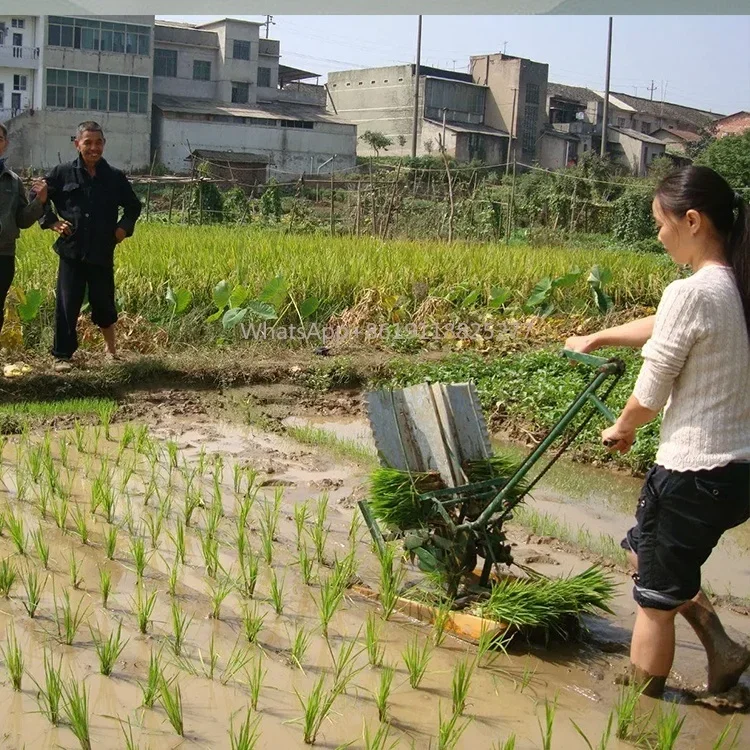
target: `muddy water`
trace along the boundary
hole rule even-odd
[[[23,608],[24,592],[19,579],[0,607],[0,642],[13,622],[28,670],[20,694],[13,691],[2,664],[0,691],[0,748],[73,748],[79,745],[66,725],[54,728],[39,712],[32,676],[43,684],[43,649],[47,647],[62,661],[64,678],[83,681],[89,691],[92,745],[97,748],[125,748],[122,724],[129,721],[140,747],[228,748],[230,718],[247,707],[249,694],[245,670],[230,678],[226,671],[232,652],[261,660],[267,672],[258,702],[260,748],[302,748],[301,709],[295,690],[304,697],[323,673],[329,686],[332,657],[319,629],[316,603],[319,585],[305,586],[296,565],[294,505],[307,501],[313,514],[322,495],[329,498],[325,563],[315,569],[319,579],[328,576],[332,558],[346,554],[353,506],[365,477],[361,469],[273,435],[201,418],[179,419],[164,415],[149,424],[155,469],[145,455],[127,447],[117,463],[118,443],[124,428],[119,426],[108,440],[87,435],[88,444],[79,455],[71,432],[51,435],[51,452],[61,485],[70,489],[70,509],[63,533],[49,515],[42,520],[37,501],[46,480],[33,481],[26,475],[42,435],[10,440],[3,453],[0,505],[23,520],[27,534],[41,527],[51,550],[49,571],[44,573],[31,543],[25,556],[17,554],[6,527],[0,537],[0,558],[9,558],[20,574],[30,566],[48,577],[36,618],[30,619]],[[457,748],[490,748],[515,732],[519,749],[541,747],[538,719],[543,720],[545,700],[557,701],[553,748],[575,748],[584,745],[569,720],[574,720],[596,743],[616,695],[610,677],[623,658],[589,648],[560,647],[499,657],[494,665],[474,672],[465,717],[470,720]],[[176,554],[167,532],[174,533],[186,496],[186,478],[203,463],[205,468],[192,479],[208,504],[218,485],[225,514],[219,528],[221,566],[235,576],[239,567],[234,537],[237,503],[232,474],[234,464],[255,468],[263,485],[250,515],[247,532],[253,550],[260,551],[259,519],[264,505],[282,491],[281,512],[271,566],[263,562],[254,601],[265,620],[257,645],[243,639],[241,613],[244,602],[235,590],[223,601],[219,620],[209,618],[211,581],[206,574],[199,533],[206,531],[206,514],[198,509],[186,534],[186,563],[180,569],[175,601],[191,619],[181,661],[172,655],[168,574]],[[450,714],[452,669],[472,649],[450,637],[432,653],[427,673],[418,690],[411,689],[401,655],[411,638],[427,639],[429,630],[398,615],[381,625],[386,662],[397,667],[390,703],[392,735],[400,747],[435,748],[439,713]],[[363,722],[376,729],[377,713],[372,697],[380,675],[360,652],[356,663],[360,670],[319,731],[317,746],[334,748],[350,742],[361,748]],[[150,653],[161,651],[164,673],[181,687],[186,737],[177,737],[161,707],[142,709],[140,683],[145,683]],[[156,603],[146,635],[140,633],[132,610],[138,580],[129,543],[140,534],[151,548],[144,521],[156,517],[161,502],[166,518],[142,580],[145,592],[157,591]],[[89,511],[92,488],[103,462],[110,470],[117,501],[118,544],[114,561],[107,560],[101,543],[107,526],[100,509],[92,519]],[[354,637],[363,648],[366,614],[377,611],[374,604],[350,597],[333,618],[329,633],[333,653]],[[708,747],[726,722],[707,710],[689,710],[684,746]],[[110,677],[100,676],[91,630],[106,637],[120,624],[127,644]],[[86,615],[70,646],[60,644],[54,612],[61,609],[64,590]],[[362,580],[375,586],[378,573],[362,531],[356,546]],[[289,646],[300,626],[314,633],[301,668],[290,663]],[[547,567],[557,573],[586,566],[574,557],[557,552]],[[99,569],[110,571],[113,590],[106,610],[98,594]],[[283,584],[283,612],[276,615],[269,600],[273,573]],[[596,625],[606,638],[616,638],[628,612]],[[85,546],[74,532],[74,508],[86,515],[90,539]],[[72,556],[81,563],[79,588],[71,586],[69,566]],[[177,468],[170,469],[167,440],[176,445]],[[212,455],[222,456],[223,471],[215,482]],[[212,641],[217,662],[212,679],[209,666]],[[60,439],[69,445],[63,467]],[[153,477],[160,496],[147,490]]]

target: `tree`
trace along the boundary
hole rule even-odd
[[[722,175],[734,189],[750,188],[750,130],[738,135],[728,135],[712,141],[698,157],[694,163],[711,167]]]
[[[429,140],[424,141],[423,145],[428,155],[432,154],[434,147],[434,143],[432,139],[427,139]]]
[[[399,135],[397,139],[399,144],[402,148],[406,146],[407,140],[406,136],[402,135]]]
[[[367,130],[360,138],[372,148],[376,157],[379,156],[380,150],[387,150],[388,146],[392,145],[392,140],[384,134],[377,131],[373,131]]]

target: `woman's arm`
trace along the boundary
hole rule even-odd
[[[635,348],[641,348],[652,336],[656,316],[652,315],[645,318],[635,320],[625,324],[600,331],[596,333],[584,336],[574,336],[567,339],[564,348],[581,353],[588,353],[603,347],[616,346]]]

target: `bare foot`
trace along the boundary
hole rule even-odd
[[[750,666],[750,651],[739,644],[732,642],[732,646],[722,649],[713,660],[709,661],[708,674],[708,692],[713,694],[724,693],[737,685],[741,676]]]
[[[645,671],[631,664],[626,670],[616,676],[614,680],[616,684],[628,686],[639,686],[643,695],[654,698],[658,698],[662,696],[664,692],[667,678],[663,677],[652,676]]]

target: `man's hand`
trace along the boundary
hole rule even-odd
[[[59,220],[49,227],[57,233],[62,236],[68,236],[72,233],[73,229],[72,225],[68,222],[64,220]]]
[[[127,236],[126,230],[119,226],[115,231],[115,238],[117,244],[121,243]]]
[[[602,431],[601,438],[603,443],[609,450],[619,452],[623,454],[628,452],[634,443],[636,435],[635,429],[630,430],[622,427],[616,422],[614,425]]]
[[[43,204],[46,203],[47,199],[48,191],[46,181],[43,179],[38,179],[33,182],[31,190],[34,194],[34,199],[38,201]]]
[[[568,338],[565,343],[564,348],[571,351],[583,354],[587,354],[593,351],[597,348],[593,336],[586,335],[588,336],[573,336]]]

